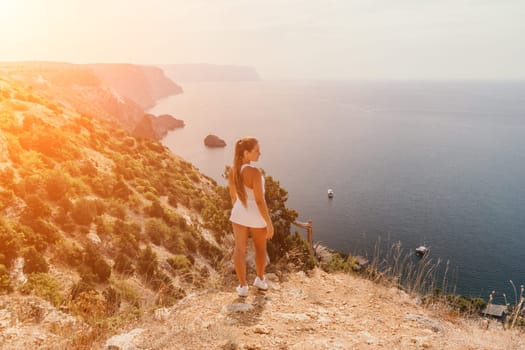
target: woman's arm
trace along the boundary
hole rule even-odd
[[[234,204],[237,198],[237,197],[234,180],[233,168],[230,168],[228,175],[228,179],[229,189],[232,205]]]
[[[260,170],[256,168],[252,168],[253,170],[251,175],[253,176],[253,189],[256,203],[261,214],[267,225],[267,238],[269,239],[273,237],[274,231],[273,224],[270,217],[266,202],[264,196],[262,181],[262,176]]]

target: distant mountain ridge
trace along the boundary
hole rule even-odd
[[[180,82],[218,81],[259,81],[261,79],[255,67],[247,66],[224,65],[208,64],[167,64],[163,65],[156,65],[162,68],[168,77]]]

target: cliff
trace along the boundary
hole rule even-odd
[[[168,64],[166,65],[158,65],[163,69],[167,76],[177,81],[182,82],[216,81],[257,81],[262,80],[257,72],[255,67],[245,66],[224,65],[204,64]]]
[[[175,129],[184,127],[185,125],[184,121],[177,119],[170,115],[165,114],[163,115],[157,116],[146,114],[141,121],[137,124],[132,132],[132,136],[146,138],[156,140],[160,140],[170,131]]]
[[[182,93],[182,88],[171,80],[166,77],[161,69],[157,67],[126,64],[95,64],[87,66],[93,69],[95,73],[105,84],[113,89],[120,95],[130,99],[138,104],[142,109],[146,110],[154,106],[156,101],[164,97]]]

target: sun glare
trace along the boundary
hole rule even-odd
[[[3,30],[7,30],[9,26],[17,21],[17,17],[19,17],[22,6],[22,1],[14,0],[0,0],[0,28],[4,27]]]
[[[0,0],[0,16],[2,16],[2,18],[7,17],[9,17],[9,14],[15,12],[18,6],[17,5],[19,2],[15,0]]]

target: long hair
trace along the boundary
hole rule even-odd
[[[234,159],[233,162],[234,182],[238,198],[239,198],[244,207],[248,206],[246,202],[247,197],[242,176],[241,175],[241,167],[243,162],[244,152],[246,151],[251,152],[258,143],[257,139],[252,137],[245,137],[238,140],[235,145]]]

